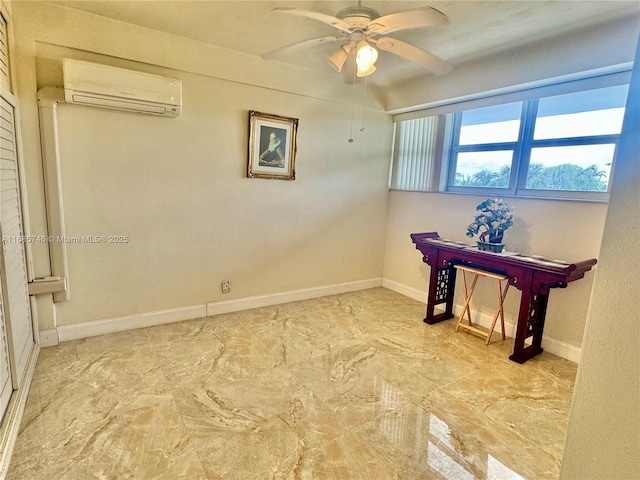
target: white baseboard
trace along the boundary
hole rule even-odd
[[[60,342],[100,335],[136,329],[197,318],[206,316],[206,304],[197,305],[144,313],[80,323],[60,326],[56,327],[58,333],[58,337]]]
[[[554,338],[543,335],[542,344],[542,348],[548,352],[576,363],[579,363],[581,355],[581,348]],[[427,297],[426,293],[391,280],[383,278],[382,286],[397,293],[401,294],[426,304]],[[493,319],[493,314],[472,311],[472,317],[474,322],[486,328],[489,328]],[[516,324],[516,320],[505,317],[505,335],[511,338],[515,338]],[[462,304],[454,304],[454,313],[460,314],[462,308]],[[497,322],[494,332],[499,332],[501,328]]]
[[[553,354],[571,361],[579,365],[581,358],[581,348],[571,344],[543,335],[542,344],[542,348],[546,351]]]
[[[381,277],[372,279],[360,281],[292,291],[261,296],[248,297],[226,301],[215,302],[207,303],[207,316],[233,312],[304,300],[368,289],[383,286]]]
[[[426,304],[427,302],[427,292],[409,287],[400,283],[390,280],[386,278],[383,278],[382,283],[383,287],[395,292]]]
[[[39,333],[40,345],[43,348],[58,345],[59,343],[58,331],[54,327],[54,329],[41,330]]]
[[[367,280],[278,293],[269,295],[242,298],[227,301],[213,302],[165,310],[104,319],[68,325],[59,326],[54,329],[44,330],[40,332],[41,347],[56,345],[60,342],[164,324],[221,314],[308,299],[383,286],[381,277]]]

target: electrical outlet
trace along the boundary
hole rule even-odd
[[[231,289],[231,284],[229,280],[223,280],[221,283],[221,287],[222,293],[227,294],[225,293],[230,293]]]

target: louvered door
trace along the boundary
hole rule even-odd
[[[11,374],[7,335],[5,318],[3,313],[4,305],[0,305],[0,420],[5,412],[13,391],[13,384]],[[0,303],[2,299],[0,295]]]
[[[23,379],[30,355],[35,345],[28,292],[27,274],[18,162],[18,154],[15,118],[15,98],[12,94],[9,67],[9,51],[6,19],[0,15],[0,231],[2,235],[2,250],[0,256],[0,275],[2,288],[0,298],[2,321],[0,328],[0,399],[7,402],[13,389],[18,388]]]
[[[21,379],[33,344],[33,338],[28,291],[23,231],[16,145],[14,107],[4,98],[0,98],[0,179],[0,226],[3,238],[4,273],[3,278],[5,299],[5,319],[8,323],[13,353],[14,379]]]
[[[10,84],[9,59],[8,36],[7,23],[4,17],[0,13],[0,86],[2,91],[11,91]]]
[[[7,332],[7,325],[6,318],[4,314],[5,307],[4,296],[4,286],[0,291],[0,419],[3,416],[11,397],[13,390],[13,382],[11,372],[11,363],[9,355],[9,340]],[[9,81],[7,37],[7,25],[5,20],[0,14],[0,94],[9,90],[10,83]],[[13,109],[9,109],[8,125],[5,125],[4,114],[3,112],[0,119],[0,153],[4,159],[6,147],[8,152],[12,151],[15,153],[15,137],[13,125]],[[4,279],[4,262],[0,262],[0,276]],[[2,98],[0,98],[3,104],[7,102]],[[0,259],[4,256],[0,253]],[[11,153],[7,153],[10,157]]]

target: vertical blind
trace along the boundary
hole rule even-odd
[[[394,147],[394,154],[390,188],[413,191],[427,191],[432,189],[434,178],[439,174],[436,170],[440,162],[436,160],[441,153],[441,142],[439,136],[441,118],[437,116],[431,116],[401,121],[396,123],[396,135]]]

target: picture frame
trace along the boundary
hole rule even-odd
[[[297,147],[296,142],[297,135],[298,119],[271,114],[263,113],[251,110],[249,114],[249,140],[247,174],[248,178],[261,178],[291,180],[295,180],[295,160]]]

